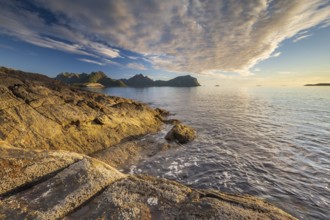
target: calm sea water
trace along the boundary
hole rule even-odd
[[[255,195],[265,199],[301,219],[330,219],[330,87],[272,88],[259,87],[246,88],[198,87],[196,88],[113,88],[102,90],[106,94],[131,98],[150,104],[155,107],[165,108],[175,115],[171,117],[177,118],[197,129],[199,137],[192,143],[159,155],[151,161],[146,161],[134,171],[173,179],[196,188],[213,188],[232,193],[241,193]]]

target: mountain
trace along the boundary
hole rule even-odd
[[[117,80],[109,78],[105,73],[99,71],[97,72],[93,72],[89,74],[84,73],[80,74],[74,73],[62,73],[56,76],[55,79],[63,82],[68,84],[81,85],[85,85],[91,83],[98,83],[106,87],[123,87],[127,86],[132,87],[188,87],[195,87],[200,85],[197,79],[189,75],[184,76],[180,76],[173,79],[167,81],[159,80],[154,81],[147,76],[145,76],[142,74],[138,74],[128,79],[123,79]]]
[[[119,80],[115,80],[108,77],[105,73],[101,71],[96,71],[98,72],[93,72],[89,74],[84,73],[80,74],[74,73],[66,73],[68,72],[58,74],[55,78],[55,79],[63,82],[69,84],[81,85],[85,84],[94,83],[99,83],[106,87],[124,87],[127,85],[126,84]]]
[[[330,86],[330,83],[320,83],[316,84],[307,84],[303,86]]]
[[[106,77],[101,79],[97,82],[105,86],[106,87],[126,87],[127,85],[121,80],[115,80],[108,77]]]
[[[127,79],[122,79],[123,82],[127,85],[131,87],[150,87],[154,86],[154,81],[147,76],[145,76],[142,74],[138,74],[134,76],[126,80]]]
[[[193,87],[200,86],[200,85],[196,78],[193,77],[189,75],[185,75],[187,76],[180,76],[175,78],[168,81],[164,81],[160,80],[155,81],[155,86],[161,86],[178,87]]]

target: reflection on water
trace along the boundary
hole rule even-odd
[[[311,87],[293,88],[280,88],[272,89],[261,87],[236,89],[197,87],[199,88],[147,88],[143,89],[125,88],[116,88],[103,90],[106,94],[128,97],[148,103],[154,106],[165,108],[175,114],[175,117],[196,128],[198,132],[198,137],[193,143],[176,150],[163,153],[151,161],[147,161],[140,166],[136,168],[136,172],[141,172],[176,180],[194,187],[203,188],[214,188],[233,193],[245,193],[259,196],[266,199],[301,219],[327,219],[330,215],[330,88]]]

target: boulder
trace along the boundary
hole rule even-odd
[[[180,143],[181,144],[185,144],[195,139],[196,137],[196,131],[192,127],[182,124],[175,124],[170,131],[166,134],[165,139],[169,141],[176,141]]]

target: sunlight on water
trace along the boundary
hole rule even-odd
[[[132,98],[158,107],[165,108],[175,114],[175,117],[196,128],[198,132],[198,137],[194,142],[179,149],[164,153],[140,165],[137,171],[176,180],[194,187],[203,188],[213,188],[233,193],[243,193],[259,196],[282,208],[300,219],[325,219],[330,216],[330,87],[274,88],[265,88],[261,87],[251,88],[231,89],[219,87],[211,88],[199,87],[197,88],[146,88],[142,89],[126,88],[116,88],[103,90],[106,94]]]

